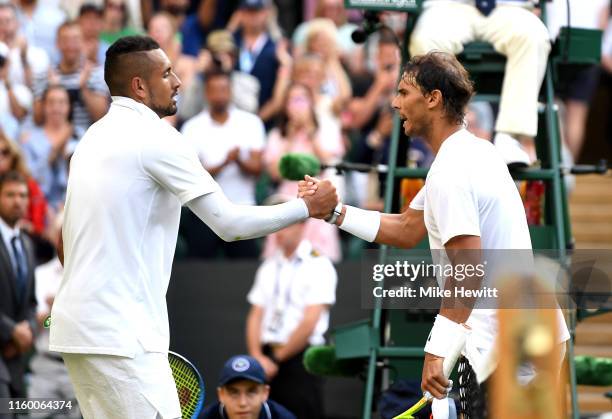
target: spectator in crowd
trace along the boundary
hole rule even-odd
[[[84,131],[94,122],[105,114],[109,105],[108,90],[103,78],[103,67],[94,64],[85,58],[83,39],[80,27],[76,22],[65,22],[58,30],[58,46],[61,58],[59,64],[51,69],[49,73],[37,79],[34,86],[34,120],[40,125],[43,116],[42,103],[42,95],[48,85],[59,84],[65,87],[69,93],[72,110],[72,121],[77,128]]]
[[[148,6],[149,0],[126,0],[126,6],[129,18],[128,22],[128,26],[141,30],[143,29],[143,21],[142,10]],[[77,19],[81,7],[86,4],[92,4],[103,8],[103,0],[59,0],[59,5],[67,14],[69,19]]]
[[[283,155],[290,152],[298,152],[314,154],[321,162],[329,162],[339,159],[344,151],[340,138],[331,138],[323,136],[320,127],[319,122],[314,110],[314,101],[311,90],[303,84],[294,83],[288,90],[278,124],[269,134],[264,154],[264,162],[272,180],[279,183],[277,193],[291,196],[296,193],[297,183],[281,179],[278,168],[278,164]],[[341,260],[341,255],[337,230],[330,224],[306,222],[306,237],[325,255],[336,261]],[[276,247],[275,236],[271,235],[266,238],[264,256],[270,256]]]
[[[42,126],[34,126],[23,134],[21,142],[23,151],[33,176],[40,186],[51,208],[55,211],[60,210],[64,202],[67,183],[67,150],[74,147],[84,132],[78,131],[70,121],[70,103],[68,91],[62,85],[50,85],[43,94],[42,101],[43,117]]]
[[[104,0],[103,24],[103,28],[99,38],[109,45],[113,44],[119,38],[126,36],[139,34],[140,30],[129,25],[129,16],[126,1],[124,0]]]
[[[255,183],[263,168],[262,153],[265,143],[265,130],[262,122],[256,115],[243,111],[231,106],[231,82],[230,75],[220,69],[207,72],[205,82],[205,92],[208,108],[185,123],[182,132],[186,140],[192,143],[204,168],[212,175],[222,188],[229,200],[236,204],[255,205]],[[255,240],[248,240],[232,242],[224,242],[195,215],[188,211],[186,216],[188,225],[184,232],[191,256],[214,257],[220,250],[227,256],[233,258],[256,258],[259,250]]]
[[[494,116],[492,107],[488,102],[480,101],[471,101],[468,105],[466,116],[467,129],[479,138],[482,138],[490,141],[492,138],[494,130]]]
[[[495,144],[508,164],[530,165],[536,160],[534,138],[537,132],[538,119],[537,108],[540,88],[545,72],[550,46],[548,31],[544,24],[532,11],[533,3],[528,0],[497,0],[494,10],[490,11],[491,2],[478,1],[476,5],[458,0],[447,1],[435,0],[427,0],[424,5],[424,9],[418,20],[410,41],[410,55],[421,55],[435,49],[455,54],[460,53],[466,43],[476,40],[483,40],[492,44],[496,51],[506,56],[507,60],[496,127]],[[485,3],[490,6],[485,10]]]
[[[350,119],[349,123],[351,128],[363,130],[365,135],[369,134],[377,122],[381,110],[388,105],[395,92],[400,66],[399,48],[395,41],[394,35],[387,30],[380,30],[373,72],[354,78],[353,83],[353,91],[354,95],[349,104]]]
[[[238,51],[237,69],[256,77],[261,85],[258,100],[260,108],[271,98],[279,65],[276,53],[276,44],[267,29],[267,21],[270,7],[269,0],[242,0],[240,8],[237,12],[239,29],[234,34]]]
[[[174,25],[174,21],[171,16],[166,12],[161,12],[153,15],[148,24],[148,34],[157,42],[167,55],[173,65],[173,69],[181,81],[183,86],[189,86],[195,73],[195,67],[196,61],[194,57],[182,53],[181,43],[177,37],[177,29]]]
[[[9,73],[10,64],[9,63],[9,49],[4,43],[0,42],[0,114],[6,114],[17,123],[25,117],[32,106],[32,95],[30,90],[24,85],[19,83],[15,83],[10,80]]]
[[[279,247],[273,256],[266,258],[257,271],[254,284],[248,295],[248,300],[251,305],[246,324],[247,347],[250,354],[260,362],[271,385],[270,398],[284,405],[300,419],[315,419],[324,417],[322,402],[322,384],[320,378],[307,372],[303,364],[303,353],[311,345],[322,345],[325,341],[323,336],[329,325],[329,307],[335,303],[337,274],[329,259],[319,254],[313,244],[305,238],[305,223],[299,223],[274,233]],[[284,197],[274,196],[268,200],[272,204],[287,201]]]
[[[45,232],[47,217],[47,203],[43,193],[40,187],[33,177],[31,176],[21,151],[17,144],[0,134],[0,177],[12,171],[16,171],[27,180],[28,192],[28,204],[26,214],[20,221],[20,227],[35,238],[42,237]]]
[[[10,171],[0,176],[0,374],[0,398],[26,397],[26,390],[24,376],[28,362],[26,354],[32,349],[34,332],[36,328],[36,307],[34,271],[34,262],[35,258],[32,244],[27,236],[19,226],[19,222],[25,217],[28,205],[28,181],[17,171]]]
[[[205,74],[216,66],[231,74],[232,104],[239,109],[252,113],[257,113],[259,106],[258,100],[260,87],[259,82],[253,75],[242,72],[236,69],[237,57],[237,49],[232,33],[226,30],[215,30],[208,35],[205,48],[201,50],[197,60],[196,67],[197,74],[189,85],[184,84],[182,98],[178,105],[178,116],[184,120],[191,118],[205,108],[206,102],[204,91]]]
[[[0,112],[0,137],[4,137],[13,142],[17,142],[19,137],[20,127],[19,122],[9,113],[4,113]]]
[[[354,96],[349,103],[346,124],[350,130],[352,139],[352,147],[350,153],[350,160],[358,162],[372,164],[387,162],[388,142],[391,137],[393,112],[389,106],[396,87],[400,64],[399,50],[393,34],[388,30],[381,30],[378,37],[373,74],[367,73],[353,79],[353,88]],[[359,173],[350,173],[350,183],[355,201],[368,208],[379,203],[381,190],[379,176]]]
[[[348,22],[343,0],[318,0],[315,12],[315,17],[328,19],[337,27],[335,42],[338,47],[341,56],[348,59],[354,52],[357,46],[353,41],[351,37],[354,30],[358,28],[355,24]],[[309,20],[300,24],[293,33],[292,38],[292,43],[295,49],[302,52],[305,48],[306,39],[313,21]]]
[[[9,80],[13,83],[22,84],[31,88],[33,83],[34,75],[46,72],[49,66],[49,58],[46,52],[42,48],[29,44],[26,38],[19,34],[19,24],[17,16],[17,9],[15,5],[11,3],[0,3],[0,42],[5,43],[8,47],[10,52],[8,57],[9,67]]]
[[[273,400],[268,400],[270,386],[266,384],[264,370],[257,360],[247,355],[238,355],[229,359],[225,364],[221,372],[217,392],[219,401],[208,406],[200,415],[199,419],[295,419],[295,415]]]
[[[352,94],[350,83],[347,75],[343,68],[339,55],[340,51],[336,41],[336,35],[337,31],[331,20],[327,19],[316,19],[310,22],[306,38],[305,49],[306,53],[317,54],[323,59],[325,71],[325,75],[321,91],[331,97],[334,102],[333,110],[336,115],[346,105]]]
[[[181,28],[185,22],[188,13],[190,2],[189,4],[189,0],[159,0],[160,10],[165,12],[172,16],[173,21],[175,27]]]
[[[178,12],[181,14],[175,19],[176,23],[180,29],[182,41],[182,53],[194,57],[197,57],[210,31],[224,27],[228,20],[233,8],[236,7],[236,1],[220,2],[216,0],[203,0],[199,1],[194,13],[187,14],[188,6],[186,1],[180,0],[173,5],[175,6],[166,5],[163,9],[174,15]]]
[[[45,322],[50,315],[54,299],[61,283],[63,272],[63,267],[56,253],[50,261],[37,267],[35,271],[36,284],[35,293],[38,304],[37,309],[37,332],[34,345],[36,352],[31,361],[30,368],[32,372],[29,382],[28,391],[28,398],[44,398],[57,399],[73,402],[70,409],[65,408],[53,415],[53,419],[77,419],[81,417],[73,387],[70,381],[67,370],[60,355],[49,351],[49,329],[44,327]],[[50,228],[50,237],[55,247],[59,247],[60,233],[62,226],[63,215],[59,214]]]
[[[308,87],[313,100],[314,109],[318,124],[319,135],[329,148],[334,148],[338,145],[343,150],[341,131],[340,113],[343,107],[344,98],[338,95],[335,99],[329,91],[324,91],[325,73],[325,63],[319,54],[306,54],[293,61],[290,57],[283,58],[283,65],[279,68],[277,81],[273,97],[260,112],[262,119],[266,120],[283,113],[288,90],[292,84],[296,83]]]
[[[103,9],[96,5],[91,3],[87,3],[82,5],[79,11],[78,21],[83,38],[83,43],[85,51],[85,59],[97,65],[102,66],[104,65],[106,51],[110,45],[100,39],[103,27],[103,19],[104,13]]]
[[[43,49],[52,62],[57,62],[58,54],[56,43],[57,30],[62,23],[66,21],[66,16],[62,10],[57,7],[55,3],[45,0],[18,0],[13,2],[18,6],[18,17],[20,30],[27,40],[28,45],[38,47]]]

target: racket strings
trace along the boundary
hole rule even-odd
[[[202,391],[197,373],[194,372],[191,366],[179,358],[169,355],[169,361],[176,385],[183,418],[190,418],[195,414],[200,398],[203,397]]]
[[[459,361],[458,369],[459,394],[461,410],[464,419],[487,419],[488,415],[487,410],[487,385],[486,381],[478,385],[477,378],[475,372],[470,365],[467,359],[462,356]]]

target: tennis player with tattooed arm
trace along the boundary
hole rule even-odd
[[[466,106],[473,94],[473,87],[466,71],[452,54],[431,52],[425,55],[413,57],[406,65],[392,104],[404,121],[403,126],[407,136],[425,138],[436,155],[430,169],[424,186],[411,203],[409,208],[402,214],[385,214],[364,210],[339,203],[334,211],[333,221],[339,228],[367,241],[407,248],[415,245],[428,233],[431,250],[440,250],[455,266],[459,258],[477,264],[482,253],[490,249],[531,249],[531,242],[524,208],[518,191],[504,161],[490,142],[476,137],[466,130],[463,123]],[[446,397],[449,383],[443,372],[443,362],[446,357],[457,357],[457,341],[465,340],[464,348],[476,348],[484,354],[490,355],[497,332],[496,310],[492,309],[448,308],[444,301],[425,346],[425,359],[422,376],[422,390],[439,399]],[[465,356],[460,359],[460,379],[478,375],[476,389],[470,389],[469,400],[485,399],[485,381],[490,372],[470,364],[484,365],[482,359],[473,359],[465,349],[460,349]],[[558,314],[558,343],[561,355],[569,334],[560,310]],[[299,184],[300,196],[307,196],[317,190],[320,181],[308,177]],[[481,411],[465,416],[469,409],[464,390],[460,395],[465,418],[486,418],[486,411]]]
[[[252,238],[268,234],[309,217],[327,218],[339,200],[331,184],[325,182],[315,195],[274,206],[261,207],[233,205],[200,163],[195,152],[175,129],[161,119],[176,112],[176,94],[180,84],[166,55],[155,41],[147,37],[121,37],[106,52],[105,77],[113,99],[109,112],[90,127],[78,145],[72,158],[65,210],[63,237],[65,275],[51,312],[50,350],[60,352],[66,364],[82,413],[86,419],[172,419],[182,417],[175,385],[168,362],[169,330],[165,298],[177,239],[181,205],[186,205],[218,235],[228,241]]]

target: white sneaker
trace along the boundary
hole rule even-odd
[[[494,144],[506,164],[510,167],[527,167],[532,163],[528,153],[524,150],[519,141],[514,138],[510,135],[505,133],[496,133],[494,140]]]

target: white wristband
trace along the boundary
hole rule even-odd
[[[373,242],[377,236],[381,221],[381,216],[379,212],[375,211],[369,211],[346,205],[345,206],[346,210],[343,221],[339,228],[364,240],[369,242]]]
[[[454,322],[443,316],[437,315],[436,319],[432,328],[424,349],[426,353],[452,360],[451,371],[455,362],[465,345],[465,342],[469,331],[464,325]]]

